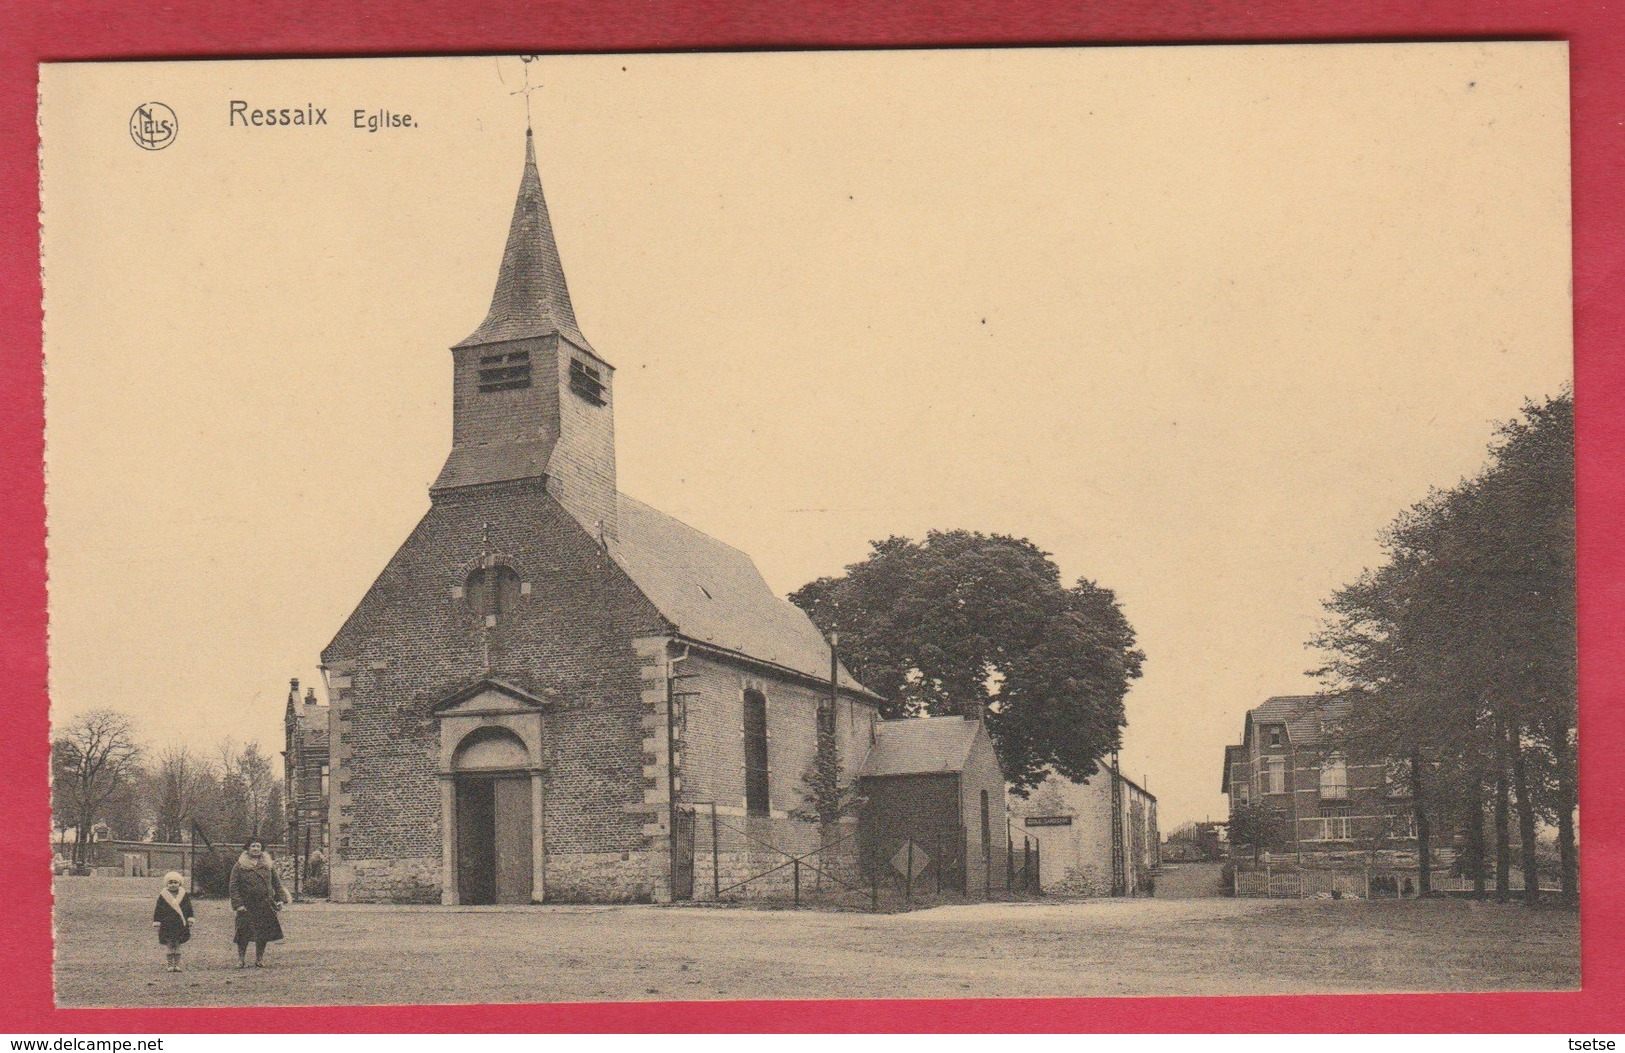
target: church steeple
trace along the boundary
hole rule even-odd
[[[588,344],[577,325],[538,173],[533,136],[527,127],[524,167],[492,303],[486,318],[473,334],[453,347],[453,449],[430,491],[436,496],[504,482],[537,481],[594,537],[605,541],[617,536],[618,506],[614,441],[613,370]]]
[[[531,128],[526,127],[525,162],[510,229],[489,312],[476,331],[456,346],[467,347],[556,333],[591,351],[577,324],[538,171]]]

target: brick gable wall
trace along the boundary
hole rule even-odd
[[[331,823],[334,841],[333,894],[337,900],[440,901],[441,844],[437,722],[429,707],[459,687],[489,673],[551,702],[546,724],[548,898],[649,898],[649,881],[621,876],[647,869],[626,864],[651,847],[644,823],[645,660],[633,639],[661,635],[670,627],[580,525],[531,479],[441,492],[323,655],[333,709]],[[486,630],[460,594],[468,573],[486,555],[513,566],[524,585],[518,605],[495,629]]]

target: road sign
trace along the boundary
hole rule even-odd
[[[891,860],[892,867],[905,878],[916,879],[929,866],[930,860],[922,847],[905,839]]]

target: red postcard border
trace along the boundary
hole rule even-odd
[[[511,0],[426,9],[353,0],[264,0],[254,5],[175,0],[158,3],[22,0],[10,9],[0,54],[0,446],[0,710],[10,746],[0,770],[0,974],[7,980],[0,1029],[41,1034],[108,1032],[678,1031],[1549,1032],[1618,1031],[1625,1016],[1625,842],[1625,803],[1618,794],[1624,757],[1622,563],[1618,524],[1625,523],[1625,367],[1618,352],[1625,329],[1625,10],[1617,5],[1509,0],[1327,4],[1306,0],[1006,0],[937,2],[688,0],[664,5],[618,0],[589,5]],[[37,62],[92,59],[1114,44],[1502,39],[1566,39],[1571,49],[1574,254],[1583,801],[1583,990],[1579,993],[1205,998],[835,1001],[231,1009],[57,1010],[52,1003],[47,779],[46,594],[36,101]]]

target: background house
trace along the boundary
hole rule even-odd
[[[1406,895],[1417,892],[1418,850],[1408,774],[1403,763],[1357,762],[1349,754],[1342,728],[1349,704],[1333,695],[1275,696],[1246,714],[1241,743],[1225,747],[1224,787],[1231,805],[1230,856],[1243,871],[1266,867],[1274,873],[1309,872],[1308,877],[1283,880],[1274,892],[1301,886],[1301,894],[1329,893]],[[1274,835],[1255,845],[1236,818],[1245,809],[1262,809],[1273,815]],[[1238,876],[1237,891],[1272,889],[1266,882]],[[1436,863],[1446,864],[1448,852],[1436,851]]]
[[[292,679],[285,709],[284,794],[288,848],[297,864],[296,883],[301,891],[325,891],[325,862],[331,848],[328,818],[330,787],[330,709],[318,701],[313,686],[301,698],[299,679]]]
[[[1086,782],[1076,782],[1052,774],[1024,799],[1012,793],[1008,798],[1014,839],[1033,839],[1040,847],[1040,876],[1043,890],[1095,896],[1133,896],[1150,894],[1160,858],[1161,840],[1157,823],[1156,798],[1108,763]]]

